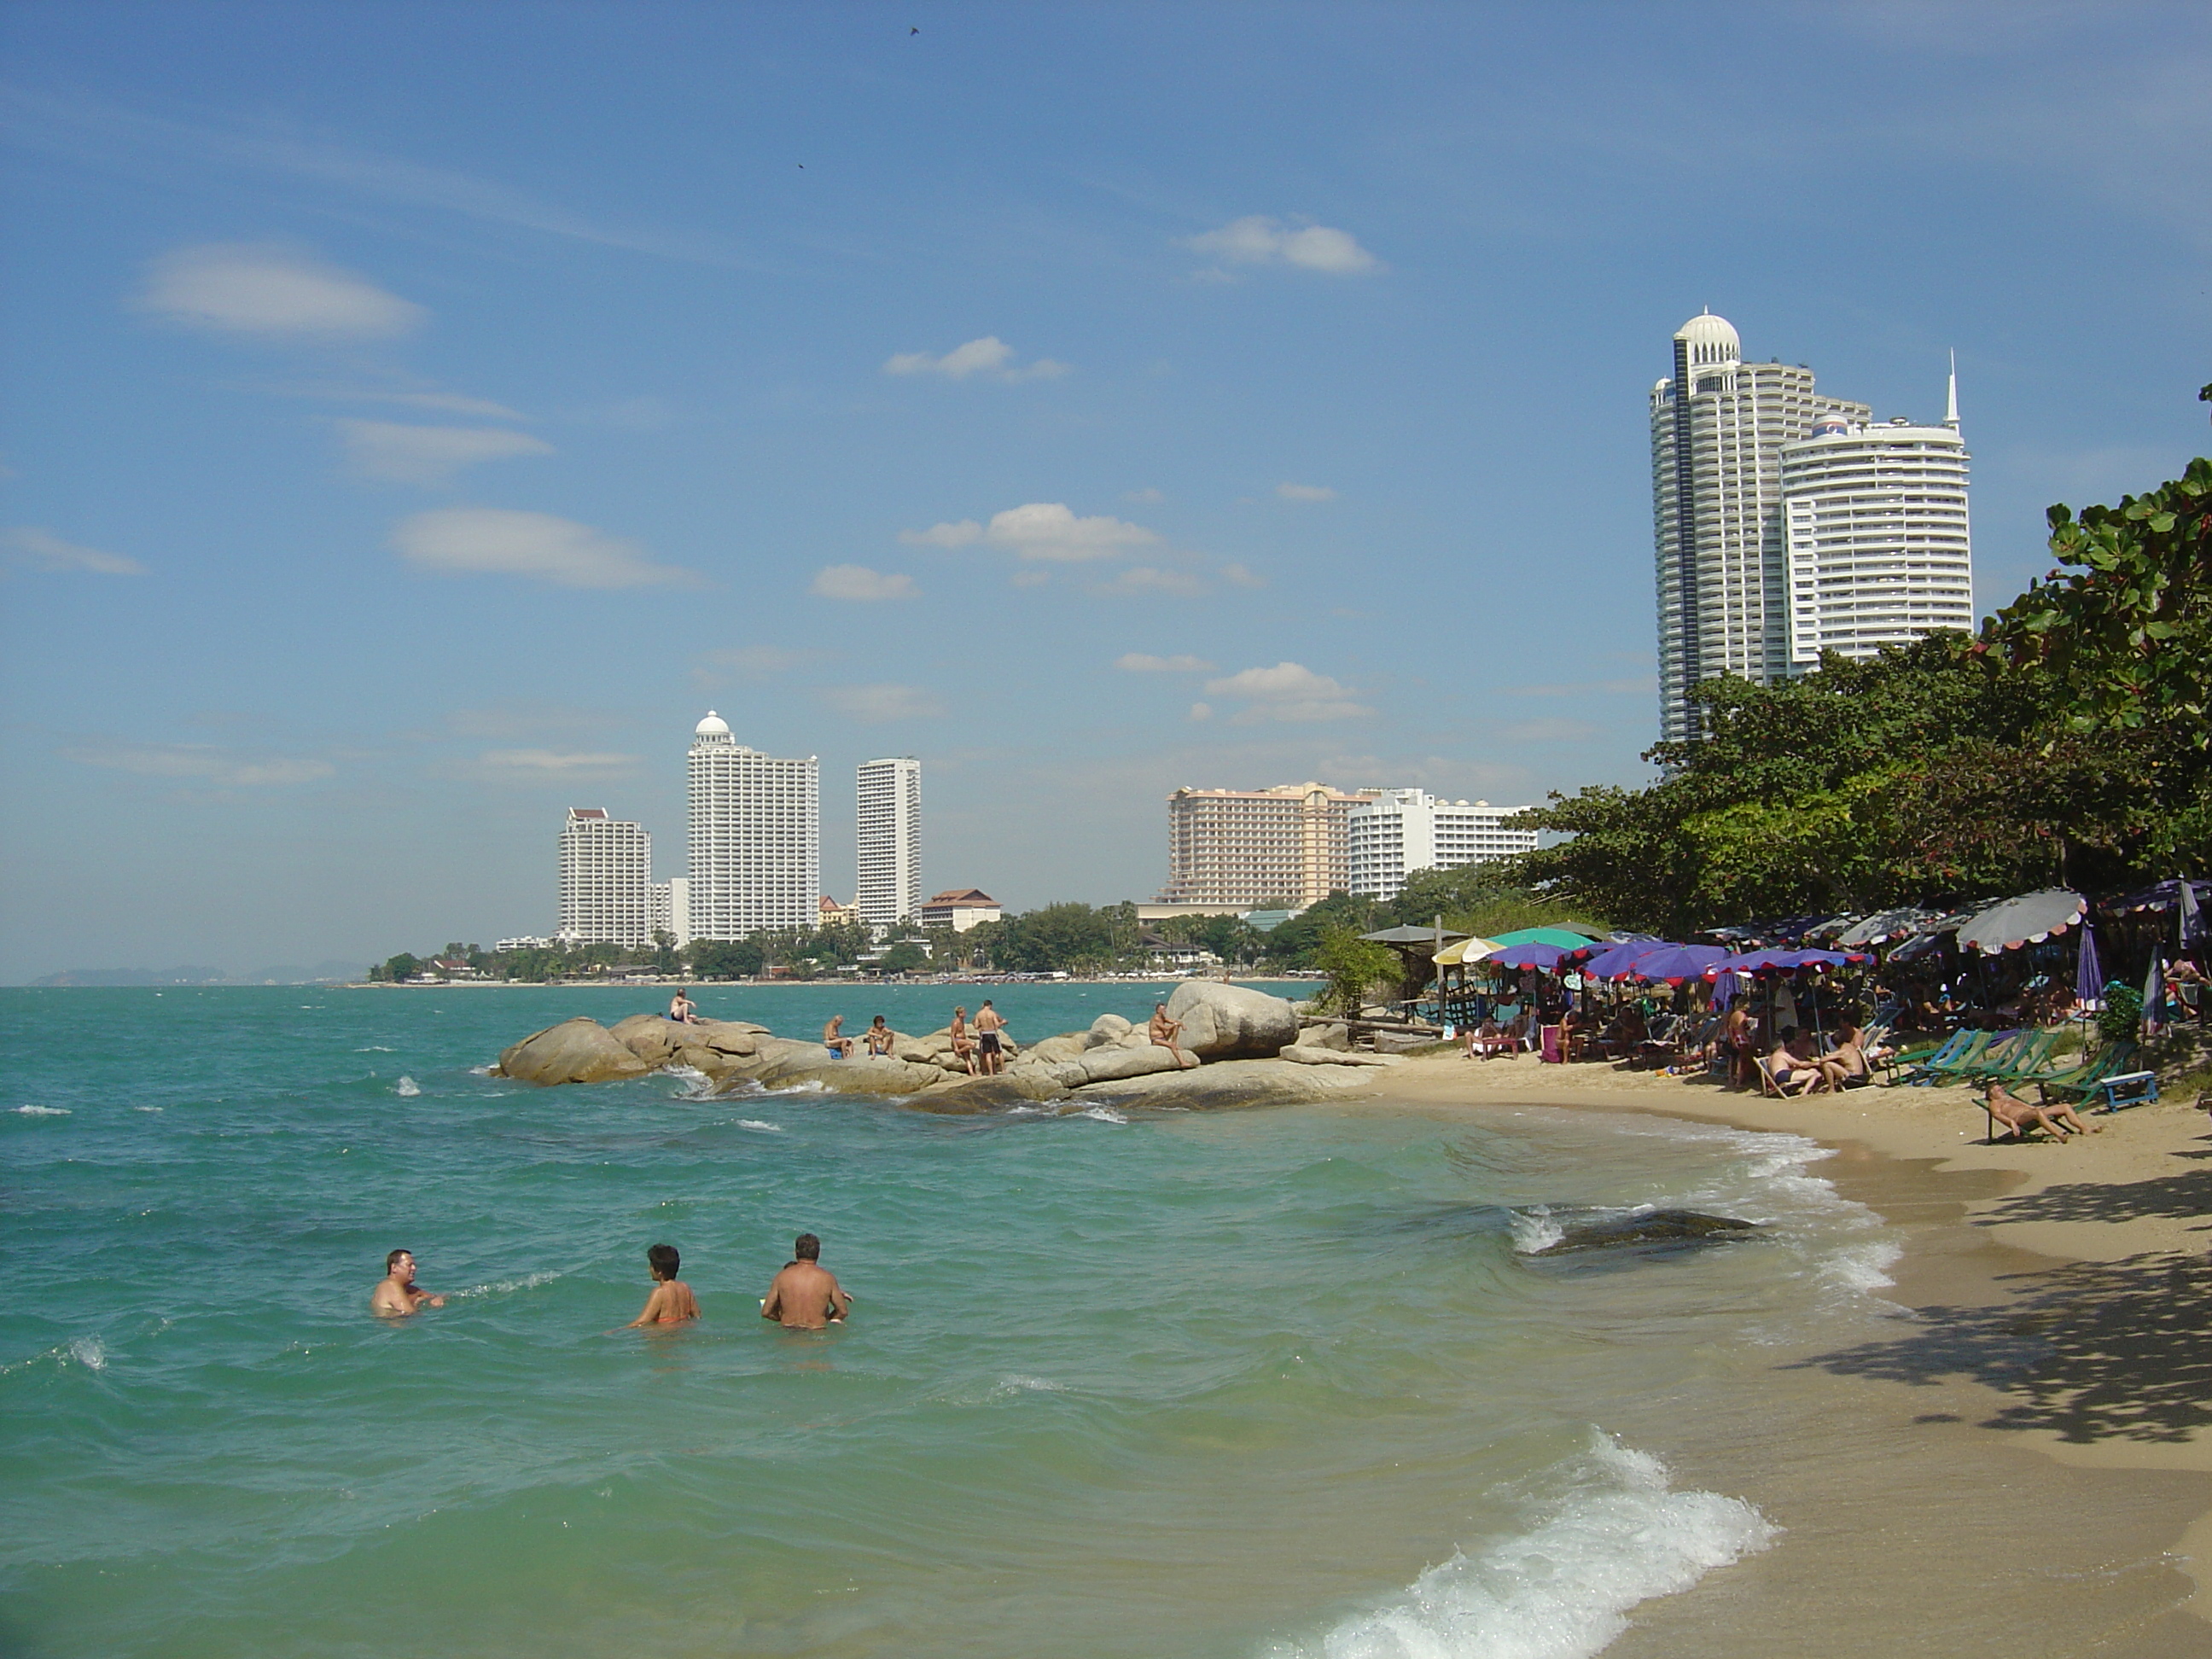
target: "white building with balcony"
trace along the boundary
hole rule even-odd
[[[1830,414],[1815,421],[1809,436],[1781,448],[1780,476],[1786,539],[1791,668],[1800,672],[1816,668],[1823,650],[1862,659],[1944,628],[1971,632],[1975,625],[1968,497],[1969,456],[1959,432],[1954,374],[1942,426],[1918,425],[1903,417],[1876,424]]]
[[[602,808],[570,808],[559,839],[558,937],[578,944],[610,943],[628,947],[649,943],[650,836],[638,823],[615,820]]]
[[[776,759],[735,742],[728,725],[712,710],[697,725],[687,759],[688,826],[688,925],[691,939],[735,940],[763,932],[814,928],[821,888],[818,758]]]
[[[916,920],[921,908],[921,765],[915,757],[892,757],[863,762],[856,770],[857,886],[855,901],[861,920],[874,929]]]
[[[1396,897],[1410,873],[1425,868],[1454,868],[1535,850],[1539,838],[1535,830],[1508,827],[1504,821],[1530,809],[1526,806],[1492,807],[1487,801],[1443,800],[1415,788],[1382,790],[1372,799],[1352,805],[1346,822],[1348,890],[1353,896],[1384,902]]]

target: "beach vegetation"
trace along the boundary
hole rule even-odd
[[[1385,946],[1364,939],[1348,926],[1335,926],[1327,931],[1314,951],[1314,964],[1328,975],[1329,987],[1324,1001],[1335,1012],[1355,1016],[1365,1006],[1370,994],[1378,988],[1386,988],[1389,994],[1395,997],[1401,965],[1398,956]]]

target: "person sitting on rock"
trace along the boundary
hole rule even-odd
[[[1168,1047],[1179,1066],[1187,1066],[1189,1062],[1175,1041],[1182,1030],[1182,1023],[1170,1018],[1165,1003],[1156,1003],[1155,1011],[1149,1023],[1148,1034],[1152,1045]]]
[[[863,1036],[866,1051],[872,1056],[888,1057],[891,1055],[896,1035],[887,1024],[884,1015],[878,1014]]]
[[[671,1002],[667,1017],[671,1021],[684,1024],[701,1024],[694,1001],[688,995],[688,987],[679,987]]]
[[[842,1014],[832,1016],[825,1025],[823,1034],[823,1042],[830,1058],[839,1060],[849,1058],[858,1045],[857,1040],[842,1036]]]

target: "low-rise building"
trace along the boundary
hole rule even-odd
[[[955,933],[964,933],[982,922],[1001,921],[1003,913],[1000,902],[978,889],[946,890],[932,897],[921,906],[921,917],[924,927],[948,927]]]
[[[818,906],[819,919],[817,926],[821,927],[856,927],[861,924],[862,914],[858,903],[841,905],[833,897],[823,896],[819,898]]]

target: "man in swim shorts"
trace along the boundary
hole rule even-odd
[[[680,987],[672,1000],[667,1017],[671,1021],[686,1024],[700,1024],[695,1005],[688,995],[688,987]]]
[[[410,1250],[397,1248],[387,1254],[387,1276],[372,1289],[371,1312],[383,1317],[406,1317],[427,1304],[436,1309],[445,1306],[445,1297],[421,1290],[416,1284],[416,1263]]]
[[[849,1058],[857,1045],[856,1040],[842,1036],[842,1014],[832,1017],[824,1028],[822,1039],[830,1058],[839,1060]]]
[[[997,1075],[1003,1070],[1002,1035],[1007,1022],[996,1012],[991,1000],[984,1000],[980,1007],[974,1024],[977,1036],[977,1052],[984,1075]]]
[[[866,1051],[870,1055],[887,1057],[892,1054],[896,1035],[887,1024],[884,1015],[876,1015],[864,1036]]]
[[[842,1289],[834,1275],[819,1266],[820,1242],[816,1235],[803,1233],[795,1239],[793,1260],[777,1274],[762,1306],[762,1316],[793,1329],[822,1329],[830,1322],[842,1322],[848,1311],[852,1297]]]
[[[680,1268],[680,1254],[675,1246],[664,1243],[652,1245],[647,1252],[649,1269],[656,1285],[640,1316],[623,1328],[677,1325],[696,1320],[701,1315],[692,1290],[676,1277]]]

